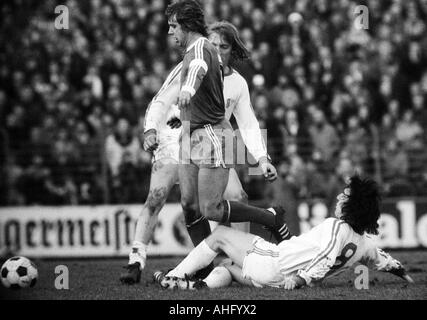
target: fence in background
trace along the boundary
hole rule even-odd
[[[99,132],[93,139],[90,149],[86,148],[84,153],[76,147],[76,152],[68,155],[68,160],[62,164],[52,152],[52,146],[44,146],[36,149],[26,145],[20,150],[11,150],[9,141],[8,132],[3,129],[0,133],[1,194],[1,206],[12,205],[41,204],[45,205],[133,203],[144,202],[148,191],[150,172],[150,162],[146,160],[136,163],[124,163],[120,168],[118,176],[111,176],[108,160],[105,155],[105,144],[106,132]],[[420,196],[427,195],[427,148],[411,149],[406,149],[404,145],[400,147],[406,157],[408,167],[405,174],[390,174],[389,163],[395,160],[394,156],[387,153],[386,146],[388,141],[383,141],[379,130],[373,126],[371,132],[371,140],[367,146],[368,155],[358,164],[363,170],[382,184],[385,183],[388,189],[392,188],[393,196]],[[277,160],[284,156],[288,148],[285,140],[269,138],[268,142],[270,154],[274,155],[273,159]],[[319,172],[327,176],[333,175],[338,163],[338,155],[328,166],[322,165],[316,166]],[[309,159],[314,150],[300,149],[297,153],[304,159]],[[42,155],[44,159],[41,164],[35,159],[35,155]],[[245,179],[245,187],[250,189],[250,180]],[[46,182],[51,186],[46,190]],[[180,195],[174,195],[173,200]],[[307,145],[302,141],[301,146]]]

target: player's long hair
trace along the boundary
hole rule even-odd
[[[224,37],[225,41],[229,43],[232,46],[230,63],[232,65],[238,61],[242,61],[249,58],[250,53],[240,38],[239,33],[236,27],[232,24],[226,21],[222,21],[211,24],[209,27],[209,34],[214,32]]]
[[[175,15],[177,21],[181,26],[184,31],[190,32],[194,32],[199,33],[206,37],[208,36],[207,27],[205,20],[203,8],[199,2],[195,0],[180,0],[172,3],[167,7],[165,13],[169,20]]]
[[[362,179],[357,175],[350,177],[350,182],[348,186],[350,189],[350,194],[347,201],[345,201],[342,207],[343,216],[340,218],[351,226],[356,233],[361,234],[365,232],[372,234],[378,234],[378,220],[380,216],[380,211],[379,207],[381,198],[378,186],[375,181],[368,179]]]

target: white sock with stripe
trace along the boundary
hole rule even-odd
[[[286,223],[282,225],[282,226],[278,231],[283,239],[290,239],[291,237],[290,232]],[[272,213],[275,217],[277,215],[276,210],[275,212],[274,208],[268,208],[267,210]]]
[[[140,264],[140,268],[142,269],[145,267],[147,251],[147,245],[142,243],[138,241],[134,241],[132,247],[132,249],[129,255],[129,264],[133,264],[137,262],[141,263]]]
[[[195,247],[179,265],[168,273],[167,276],[172,276],[182,278],[186,275],[184,274],[190,275],[201,269],[202,269],[210,264],[218,254],[218,253],[210,248],[204,239],[197,247]]]
[[[276,212],[274,209],[275,208],[267,208],[266,210],[270,212],[271,212],[275,217],[277,213]]]

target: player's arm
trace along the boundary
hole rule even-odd
[[[153,151],[158,147],[157,134],[161,124],[167,121],[166,117],[169,112],[170,108],[175,104],[178,98],[179,92],[179,77],[178,77],[166,86],[164,84],[159,92],[153,99],[146,111],[144,127],[144,149],[147,151]]]
[[[398,260],[394,259],[391,255],[385,252],[381,249],[373,245],[372,248],[368,250],[366,254],[361,261],[362,264],[364,264],[370,268],[378,271],[387,272],[399,277],[405,280],[410,283],[414,282],[412,278],[407,274],[406,270],[402,264]]]
[[[345,239],[345,233],[344,222],[337,219],[331,218],[324,221],[322,225],[320,247],[319,253],[305,268],[298,271],[297,276],[298,282],[296,288],[306,285],[310,285],[314,281],[320,281],[324,278],[334,265],[340,252],[339,251]]]
[[[270,159],[268,155],[263,137],[260,128],[258,120],[257,120],[251,104],[249,90],[247,83],[243,79],[241,86],[241,91],[237,101],[235,109],[233,111],[233,115],[234,115],[244,142],[249,151],[255,159],[260,165],[267,180],[272,181],[277,178],[277,172],[274,166],[270,164]]]
[[[188,71],[185,78],[182,81],[182,85],[181,90],[179,95],[178,106],[182,108],[188,107],[191,97],[193,97],[199,88],[211,64],[211,59],[209,51],[204,47],[205,40],[197,40],[196,43],[186,55],[184,59],[184,63],[188,66]]]
[[[164,111],[166,108],[162,102],[152,101],[149,105],[147,109],[145,117],[144,130],[144,141],[143,146],[144,150],[151,152],[155,150],[158,146],[157,137],[157,133],[159,125],[161,119],[164,115]]]

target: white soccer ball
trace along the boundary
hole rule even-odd
[[[6,288],[17,289],[29,287],[33,287],[36,283],[38,276],[38,271],[36,265],[31,261],[27,258],[20,256],[16,256],[9,259],[5,262],[1,268],[1,282]]]

